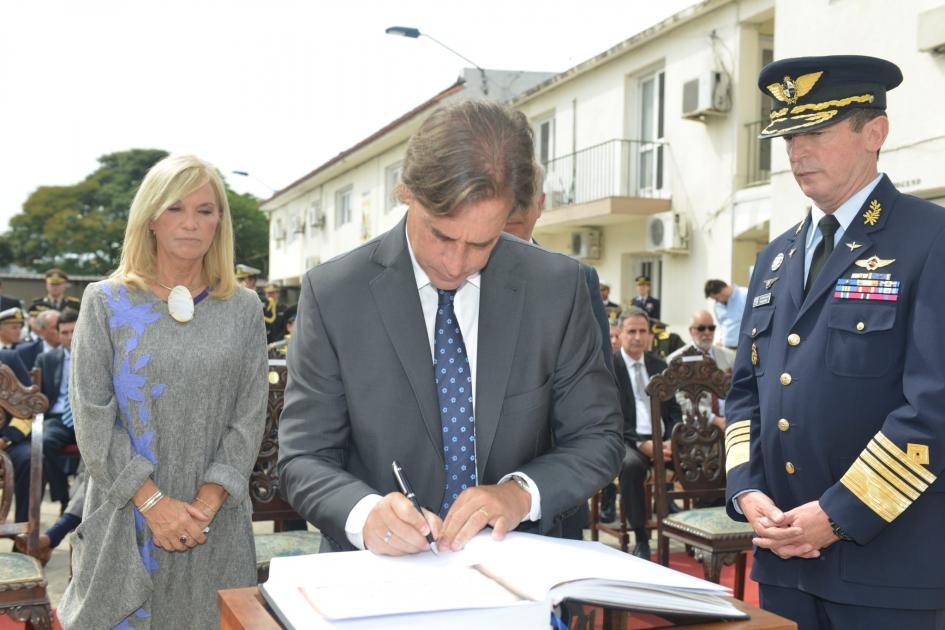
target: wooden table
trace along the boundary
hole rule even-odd
[[[222,590],[218,594],[221,619],[220,630],[281,630],[282,626],[277,622],[267,608],[261,595],[256,587]],[[725,623],[722,622],[684,626],[686,630],[770,630],[796,630],[796,624],[783,618],[740,601],[732,599],[734,605],[751,615],[751,620]]]

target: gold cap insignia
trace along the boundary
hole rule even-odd
[[[870,271],[874,271],[875,269],[883,267],[895,262],[896,259],[881,259],[874,255],[867,259],[855,261],[855,264]]]
[[[870,202],[868,210],[863,214],[865,225],[874,226],[879,221],[882,210],[882,207],[879,201],[874,199]]]
[[[810,92],[824,72],[821,71],[802,75],[793,80],[788,76],[784,76],[782,83],[774,83],[767,86],[768,91],[778,100],[787,104],[793,105],[801,98]]]
[[[846,243],[845,244],[851,251],[853,251],[863,246],[862,245],[862,244],[861,244],[854,241]]]
[[[907,443],[907,451],[906,455],[908,459],[917,464],[922,465],[929,465],[929,449],[927,445],[921,444]]]

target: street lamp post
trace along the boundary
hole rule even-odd
[[[488,96],[488,90],[487,77],[484,69],[468,58],[426,33],[421,33],[419,29],[411,27],[393,26],[385,30],[386,34],[406,37],[416,39],[423,36],[431,40],[443,48],[454,54],[473,66],[479,71],[481,78],[481,88],[484,96]]]

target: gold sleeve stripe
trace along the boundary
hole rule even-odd
[[[915,463],[906,456],[906,453],[899,448],[881,432],[878,432],[873,439],[890,453],[909,470],[929,484],[934,483],[937,477],[922,466]]]
[[[726,427],[726,437],[730,436],[733,433],[745,429],[750,429],[750,419],[745,419],[734,422],[730,424]]]
[[[863,456],[870,454],[878,460],[887,468],[908,484],[919,493],[924,492],[928,487],[928,485],[916,477],[909,471],[902,466],[898,461],[882,448],[873,440],[867,445],[867,449],[860,455]]]
[[[910,506],[912,501],[895,490],[879,475],[865,463],[863,459],[858,458],[839,481],[846,487],[862,502],[881,518],[887,522],[891,522]]]
[[[919,497],[921,493],[914,488],[910,486],[892,472],[880,461],[869,452],[862,452],[860,458],[870,466],[885,482],[894,487],[901,493],[913,501]]]
[[[746,430],[731,434],[726,436],[725,441],[727,445],[750,440],[750,430],[746,429]]]
[[[734,449],[738,446],[744,444],[750,444],[750,439],[745,439],[743,440],[732,441],[726,443],[725,447],[726,453]]]
[[[750,458],[750,443],[746,441],[734,445],[727,449],[726,456],[726,472],[728,473],[738,466],[748,463]]]
[[[31,432],[32,426],[32,421],[29,419],[17,418],[13,418],[9,423],[11,427],[17,429],[25,436],[29,436]]]

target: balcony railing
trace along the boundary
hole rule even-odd
[[[668,142],[615,139],[549,161],[546,165],[546,176],[543,188],[546,194],[546,207],[551,208],[588,202],[610,197],[669,198],[667,169],[670,159]]]
[[[747,137],[747,147],[746,151],[747,161],[747,171],[746,186],[751,186],[769,183],[771,176],[771,140],[757,138],[765,121],[757,121],[746,125]]]

